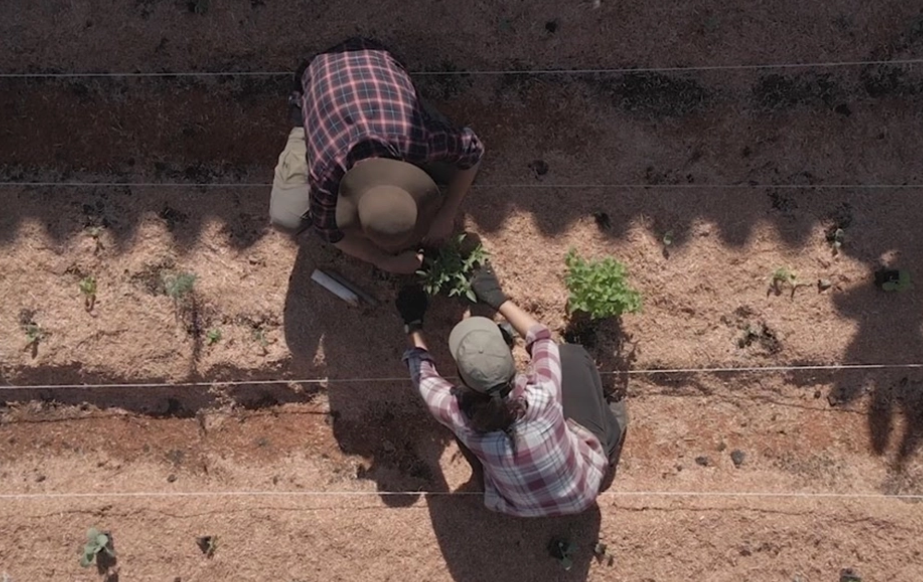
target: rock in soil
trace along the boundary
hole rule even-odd
[[[735,466],[739,468],[744,462],[746,456],[744,452],[740,450],[734,450],[731,454],[731,459]]]
[[[709,466],[710,464],[710,459],[706,456],[699,456],[695,458],[695,462],[699,465],[705,467]]]

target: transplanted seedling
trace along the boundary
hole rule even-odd
[[[902,269],[899,270],[893,269],[879,271],[875,273],[876,284],[884,291],[893,292],[902,292],[907,290],[912,287],[910,273],[909,271]]]
[[[834,256],[838,255],[844,244],[846,239],[845,231],[841,228],[837,227],[827,233],[827,241],[831,246],[832,252]]]
[[[102,551],[111,558],[115,558],[116,555],[111,545],[111,536],[107,533],[100,532],[97,528],[91,527],[87,532],[87,541],[81,553],[80,565],[83,567],[88,567],[97,562],[97,557]]]
[[[572,314],[584,313],[591,320],[600,320],[612,317],[618,317],[625,313],[638,313],[642,306],[641,294],[629,285],[627,278],[627,270],[624,265],[611,257],[595,260],[587,260],[579,256],[572,248],[565,259],[566,268],[565,283],[569,292],[568,311]]]
[[[196,275],[188,273],[180,273],[164,276],[163,281],[165,293],[175,301],[178,301],[188,295],[193,291],[194,285],[197,279]]]
[[[450,297],[468,298],[472,303],[478,301],[470,284],[473,271],[477,266],[486,263],[489,255],[479,242],[470,249],[464,249],[465,233],[457,237],[430,255],[424,257],[423,268],[416,273],[422,280],[422,287],[426,293],[433,296],[443,292]]]
[[[197,538],[196,542],[199,548],[207,558],[211,558],[213,557],[218,547],[218,536],[204,536]]]
[[[80,280],[78,285],[81,293],[84,297],[85,303],[85,309],[91,312],[96,303],[97,283],[95,277],[91,276],[87,276]]]
[[[222,333],[220,329],[216,328],[213,328],[206,333],[206,339],[209,346],[214,345],[221,341],[222,337]]]
[[[548,549],[549,554],[560,563],[563,568],[568,571],[573,567],[573,554],[576,549],[575,545],[567,539],[555,537],[549,542]]]
[[[101,235],[104,228],[97,226],[91,227],[86,230],[86,235],[93,239],[94,243],[94,255],[103,249],[103,245],[101,241]]]
[[[811,283],[797,281],[797,275],[787,268],[783,267],[777,269],[773,274],[770,283],[770,292],[775,292],[776,295],[781,295],[782,289],[786,286],[790,288],[791,296],[793,298],[797,288],[802,287],[811,286]]]

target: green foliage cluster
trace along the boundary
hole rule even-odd
[[[899,270],[896,279],[889,280],[882,283],[881,287],[884,291],[895,292],[901,292],[911,288],[912,285],[909,271],[905,270]]]
[[[188,273],[180,273],[163,276],[163,282],[164,290],[167,295],[175,300],[179,300],[189,294],[192,290],[197,279],[196,275]]]
[[[426,293],[432,296],[443,293],[451,297],[467,297],[471,302],[476,302],[476,297],[471,286],[471,279],[473,271],[477,266],[485,263],[488,258],[488,252],[479,243],[469,250],[464,248],[463,243],[467,235],[463,233],[439,249],[435,255],[424,257],[423,268],[416,273],[422,278],[421,284]]]
[[[95,527],[89,529],[87,533],[87,541],[81,553],[80,565],[83,567],[88,567],[96,561],[96,557],[100,552],[104,552],[111,557],[115,558],[115,553],[110,548],[110,536],[101,532]]]
[[[572,249],[565,258],[566,268],[565,282],[569,292],[568,307],[570,313],[584,313],[594,320],[620,316],[624,313],[638,313],[642,306],[641,294],[629,285],[625,266],[611,257],[595,260],[587,260],[581,257]]]

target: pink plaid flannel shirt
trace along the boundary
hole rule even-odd
[[[478,433],[470,427],[468,418],[460,409],[451,383],[439,375],[430,354],[423,349],[411,349],[403,357],[411,372],[412,381],[436,419],[451,430],[483,462],[485,482],[485,504],[490,510],[521,517],[555,516],[582,512],[594,504],[602,481],[608,469],[608,459],[598,438],[575,421],[564,419],[561,390],[561,367],[558,347],[546,326],[538,325],[530,329],[525,341],[532,358],[527,374],[517,376],[511,398],[522,398],[527,404],[526,412],[514,425],[516,444],[515,456],[508,437],[504,432]]]

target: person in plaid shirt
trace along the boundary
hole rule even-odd
[[[494,274],[487,266],[476,273],[472,285],[479,300],[498,310],[524,339],[532,360],[526,374],[517,374],[510,349],[498,325],[484,317],[469,317],[457,325],[450,334],[449,346],[463,385],[456,386],[438,374],[422,333],[422,323],[427,304],[426,295],[417,287],[403,288],[396,302],[412,347],[403,355],[414,385],[435,418],[454,433],[483,488],[485,505],[491,510],[519,517],[557,516],[582,512],[594,504],[599,493],[611,484],[629,422],[624,402],[608,403],[594,362],[581,346],[555,344],[548,329],[505,297]]]
[[[300,113],[276,168],[270,205],[271,220],[276,227],[297,234],[312,226],[322,240],[385,271],[410,274],[421,267],[420,243],[435,246],[450,236],[458,210],[476,175],[484,149],[479,139],[470,128],[456,128],[420,99],[408,73],[393,54],[374,41],[356,37],[312,58],[296,76],[299,90],[294,100]],[[436,181],[446,182],[446,192],[442,196]]]

